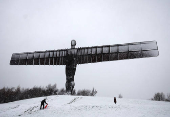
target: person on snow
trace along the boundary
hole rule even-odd
[[[114,103],[116,104],[117,103],[116,98],[115,96],[114,98]]]
[[[44,104],[45,102],[48,106],[48,103],[46,103],[46,99],[45,99],[41,101],[41,103],[40,110],[43,105],[43,110],[44,108]]]

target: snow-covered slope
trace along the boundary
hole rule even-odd
[[[0,104],[0,117],[15,117],[19,116],[28,117],[81,117],[170,117],[170,103],[168,102],[162,102],[146,100],[125,99],[123,98],[121,99],[117,98],[117,104],[114,104],[114,100],[113,98],[103,97],[95,97],[73,96],[60,96],[56,95],[58,96],[51,96],[47,97],[47,103],[49,104],[47,108],[43,110],[40,110],[40,101],[45,98],[43,97],[30,99],[18,101],[13,102],[4,104]]]

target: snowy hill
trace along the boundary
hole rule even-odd
[[[28,117],[81,117],[170,117],[170,103],[168,102],[162,102],[146,100],[126,99],[122,98],[122,99],[117,98],[117,104],[114,104],[114,98],[102,97],[95,97],[73,96],[68,96],[64,95],[60,96],[56,95],[58,96],[48,96],[47,98],[47,102],[49,105],[46,109],[42,110],[38,109],[40,108],[40,101],[44,99],[44,97],[30,99],[18,101],[13,102],[4,104],[0,104],[0,117],[15,117],[19,116]]]

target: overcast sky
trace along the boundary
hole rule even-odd
[[[77,43],[76,47],[81,47],[107,45],[119,44],[135,42],[150,41],[157,41],[159,52],[159,56],[157,57],[138,59],[96,63],[90,64],[78,65],[75,76],[75,90],[84,89],[91,89],[94,87],[98,92],[97,96],[117,97],[121,93],[125,99],[126,98],[151,99],[156,92],[164,92],[165,94],[170,93],[170,0],[0,0],[0,88],[4,87],[16,87],[19,85],[26,88],[30,88],[34,86],[44,86],[56,83],[58,88],[62,88],[65,87],[66,78],[65,73],[65,66],[11,66],[9,65],[12,53],[28,52],[63,49],[72,47],[70,43],[72,39],[75,39]]]

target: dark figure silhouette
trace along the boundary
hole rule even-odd
[[[40,110],[43,105],[43,110],[44,108],[44,103],[49,104],[47,103],[46,103],[46,99],[45,99],[41,101],[41,103]]]
[[[116,104],[117,103],[116,98],[115,96],[114,98],[114,103]]]

